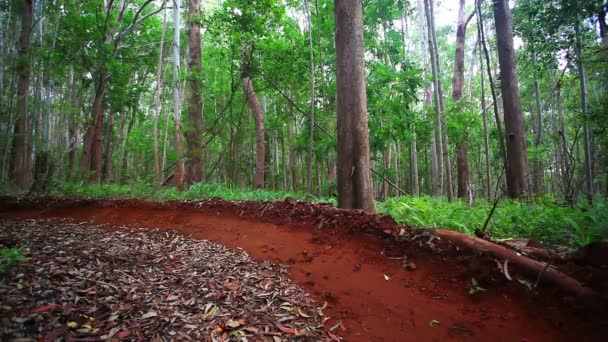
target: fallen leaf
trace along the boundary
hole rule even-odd
[[[297,335],[298,333],[296,329],[288,328],[281,325],[282,324],[275,323],[275,326],[281,331],[285,333],[290,334]]]
[[[154,311],[151,311],[147,313],[143,315],[142,315],[141,319],[145,319],[155,317],[159,316],[158,315],[158,313]]]
[[[67,326],[71,328],[75,328],[79,326],[77,322],[71,321],[67,323]]]
[[[390,280],[390,277],[388,275],[384,274],[384,278],[386,281]]]
[[[436,320],[432,320],[428,323],[429,327],[434,327],[440,324],[440,321]]]
[[[32,311],[34,313],[42,313],[47,311],[51,311],[61,307],[61,305],[57,304],[48,304],[50,305],[45,305],[37,308]]]

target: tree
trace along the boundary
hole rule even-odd
[[[459,7],[456,39],[455,62],[452,90],[452,99],[455,104],[462,100],[463,94],[464,72],[464,53],[466,33],[466,28],[474,12],[465,20],[465,6],[466,0],[460,0]],[[471,189],[469,174],[468,151],[468,132],[465,131],[463,136],[457,143],[456,148],[457,168],[458,198],[467,199],[471,197],[470,187]]]
[[[367,212],[375,212],[371,174],[367,116],[367,107],[364,65],[364,48],[363,33],[362,0],[334,0],[335,14],[336,76],[336,83],[338,150],[337,168],[338,178],[338,205],[342,208],[351,208],[362,209]]]
[[[519,198],[529,195],[529,177],[526,140],[519,88],[514,57],[513,32],[510,10],[508,6],[508,0],[493,0],[494,16],[495,22],[501,85],[506,135],[507,161],[506,175],[508,195],[513,198]]]
[[[185,165],[183,153],[183,145],[181,109],[182,99],[179,79],[180,67],[180,0],[174,0],[173,19],[174,28],[173,43],[173,71],[174,79],[173,98],[175,129],[175,149],[177,156],[176,166],[173,177],[175,186],[181,191],[184,185],[185,171]]]
[[[32,21],[32,16],[33,0],[23,0],[20,2],[21,8],[21,28],[18,46],[18,56],[17,67],[18,73],[17,96],[17,116],[14,131],[15,136],[13,154],[13,178],[16,185],[22,188],[27,187],[28,175],[28,143],[27,139],[28,131],[28,103],[30,68],[30,44]]]
[[[189,82],[190,88],[188,110],[188,126],[186,130],[186,137],[188,145],[188,150],[187,173],[186,179],[188,184],[198,183],[202,181],[203,161],[203,149],[202,145],[203,123],[203,113],[201,71],[201,28],[199,24],[201,7],[200,0],[189,0],[188,15],[188,60]]]
[[[244,42],[242,49],[242,81],[244,94],[250,109],[254,115],[256,131],[256,163],[253,184],[254,182],[254,187],[260,189],[265,187],[265,137],[264,114],[264,110],[256,94],[251,77],[252,69],[251,46],[248,42]]]

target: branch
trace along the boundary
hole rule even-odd
[[[137,25],[144,21],[148,18],[157,14],[163,10],[165,9],[166,1],[163,1],[159,9],[149,13],[138,20],[138,18],[141,13],[146,6],[154,0],[147,0],[139,9],[136,14],[133,20],[126,29],[119,33],[118,37],[121,38],[125,36],[127,34]]]
[[[270,86],[279,92],[281,96],[285,98],[295,109],[309,119],[310,119],[309,114],[298,107],[296,103],[288,97],[288,95],[284,93],[281,89],[268,79],[260,72],[260,76],[261,75],[263,80],[267,82]],[[315,126],[324,133],[330,137],[332,137],[332,135],[328,132],[321,126],[315,121]]]
[[[476,9],[474,9],[472,13],[468,16],[464,23],[464,24],[465,29],[473,17],[474,15],[475,17]]]

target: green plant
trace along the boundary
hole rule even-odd
[[[485,291],[485,289],[479,286],[477,281],[475,277],[471,278],[471,286],[469,289],[469,294],[472,295],[473,295],[479,292]]]
[[[27,259],[23,253],[24,247],[19,247],[17,248],[7,248],[0,250],[0,272],[6,272],[12,268],[17,262],[26,261]]]

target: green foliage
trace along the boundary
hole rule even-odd
[[[605,201],[600,198],[596,198],[593,206],[589,207],[581,203],[574,207],[562,206],[549,197],[535,199],[532,203],[504,200],[500,202],[488,226],[488,231],[496,238],[530,237],[538,239],[547,244],[564,245],[581,245],[608,238],[608,212]],[[445,200],[431,197],[401,197],[390,199],[378,205],[378,210],[383,213],[390,214],[398,223],[419,227],[445,228],[459,231],[468,234],[472,234],[476,228],[482,227],[493,204],[483,201],[479,201],[472,207],[461,201],[449,202]]]
[[[523,237],[535,238],[547,244],[560,245],[583,246],[591,242],[608,238],[608,203],[597,196],[592,207],[582,202],[573,207],[560,205],[549,197],[543,197],[528,203],[506,200],[500,202],[487,229],[496,239]],[[170,187],[160,188],[148,184],[136,183],[128,185],[107,184],[103,185],[91,185],[76,183],[55,184],[52,195],[121,198],[142,198],[150,200],[175,200],[220,198],[228,200],[280,201],[288,197],[306,201],[337,204],[335,198],[318,197],[304,193],[231,187],[213,184],[199,183],[182,192]],[[482,227],[493,204],[480,200],[472,207],[461,201],[448,201],[427,196],[419,197],[404,196],[377,203],[378,212],[392,216],[398,223],[418,227],[446,228],[472,235],[476,228]],[[328,184],[330,188],[336,184]]]
[[[485,291],[485,289],[479,286],[478,282],[475,277],[471,278],[471,286],[469,289],[469,294],[472,295],[473,295],[479,292]]]
[[[7,272],[18,262],[26,261],[27,259],[23,252],[24,252],[24,247],[18,247],[16,248],[7,248],[0,250],[0,272]]]
[[[141,198],[151,200],[175,200],[198,199],[219,198],[227,200],[277,201],[283,200],[288,197],[311,202],[328,202],[335,205],[336,201],[332,198],[317,197],[310,194],[280,191],[231,187],[213,184],[200,183],[196,184],[181,192],[172,187],[160,188],[148,184],[140,183],[134,183],[129,185],[107,184],[96,185],[92,184],[70,183],[64,183],[62,184],[57,184],[51,193],[55,195],[70,196],[79,196],[101,198]]]

